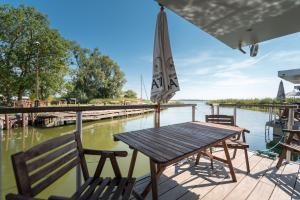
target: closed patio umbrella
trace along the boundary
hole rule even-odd
[[[286,97],[285,98],[285,93],[283,83],[281,80],[280,82],[277,95],[276,99],[280,101],[284,101]]]
[[[175,94],[175,92],[180,91],[179,86],[175,68],[172,56],[171,48],[169,38],[167,21],[166,14],[162,6],[157,18],[155,36],[154,44],[153,59],[153,73],[151,89],[151,101],[159,104],[168,102]]]

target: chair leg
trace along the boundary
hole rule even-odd
[[[247,173],[251,172],[250,171],[249,160],[248,155],[247,148],[244,148],[245,158],[247,170]]]
[[[284,158],[286,157],[287,149],[286,147],[283,147],[282,153],[279,158],[278,162],[276,166],[277,169],[279,169],[282,163]],[[294,134],[291,132],[290,132],[288,137],[285,143],[288,144],[290,144],[293,138]]]
[[[200,151],[197,155],[195,165],[198,165],[199,163],[200,158],[201,154]]]
[[[209,159],[211,160],[211,168],[213,169],[214,168],[213,163],[213,158]],[[210,148],[210,153],[212,156],[212,148]]]
[[[277,165],[276,163],[276,168],[279,169],[282,163],[284,158],[285,158],[287,150],[285,149],[287,148],[283,148],[282,153],[279,158]]]
[[[232,158],[233,159],[236,157],[237,149],[234,149],[234,150]]]

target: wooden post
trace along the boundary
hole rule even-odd
[[[216,110],[217,108],[216,112],[218,116],[219,114],[219,104],[216,104]]]
[[[289,108],[288,120],[287,125],[287,129],[291,130],[293,129],[294,121],[294,108]],[[286,158],[287,162],[289,162],[291,158],[291,151],[288,150],[286,154]],[[287,133],[287,137],[288,137],[290,133]]]
[[[4,130],[4,123],[2,119],[0,117],[0,136],[2,133],[3,128]]]
[[[4,150],[4,142],[2,143],[4,135],[3,134],[3,130],[1,130],[5,127],[3,127],[3,123],[4,123],[2,119],[0,117],[0,141],[2,146],[0,148],[0,156],[1,162],[3,162],[2,157],[3,153],[2,155],[2,147]],[[2,184],[2,180],[1,178],[0,184],[0,194],[2,197],[2,188],[3,188]],[[0,177],[2,178],[3,177],[2,170],[1,168],[0,173]],[[5,134],[8,135],[8,134],[9,133]],[[6,143],[8,140],[7,138],[7,140]]]
[[[77,134],[79,134],[81,141],[82,139],[82,112],[77,112],[76,115],[76,130]],[[82,181],[81,180],[81,169],[80,164],[78,164],[76,170],[76,186],[78,190],[81,186]]]
[[[211,104],[211,115],[214,115],[214,104]]]
[[[196,106],[192,106],[192,121],[195,122],[196,121],[195,118]]]
[[[237,110],[236,106],[235,106],[233,111],[234,119],[234,125],[236,126]]]
[[[22,113],[22,125],[24,128],[27,124],[26,115],[25,113]]]
[[[8,114],[5,114],[5,119],[6,129],[9,130],[10,128],[10,122]]]

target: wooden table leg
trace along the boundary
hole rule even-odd
[[[195,165],[198,165],[199,164],[200,156],[201,158],[201,153],[199,152],[197,155]]]
[[[133,172],[135,165],[138,151],[135,149],[134,148],[133,153],[131,159],[130,165],[128,173],[128,178],[131,178],[133,174]]]
[[[222,142],[226,158],[227,162],[230,172],[233,182],[237,182],[237,181],[233,167],[230,156],[227,145],[226,141],[225,140]]]
[[[156,179],[156,186],[159,181],[159,179],[161,175],[166,168],[166,166],[162,166],[158,165],[157,170],[155,165],[154,163],[154,167],[152,166],[155,171],[156,171],[155,175]],[[151,174],[151,179],[150,181],[144,189],[144,190],[141,194],[141,195],[144,199],[150,191],[151,190],[152,182],[152,173]],[[150,161],[150,168],[151,172],[152,172],[151,167],[151,159]]]
[[[150,165],[151,177],[152,193],[152,199],[154,200],[158,200],[158,183],[157,185],[158,180],[157,179],[156,166],[152,159],[150,159]]]

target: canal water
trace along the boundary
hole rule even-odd
[[[75,125],[52,128],[34,128],[30,127],[14,129],[7,131],[2,131],[1,140],[1,199],[4,199],[5,194],[12,192],[16,192],[16,187],[10,157],[13,154],[27,149],[51,138],[59,136],[75,130]],[[87,123],[83,123],[83,146],[86,148],[109,150],[124,150],[128,151],[128,157],[118,159],[122,173],[126,176],[132,152],[127,145],[121,142],[113,142],[113,135],[117,133],[136,130],[153,127],[154,118],[152,113],[135,117],[125,118],[117,120],[110,120]],[[246,135],[247,142],[250,144],[250,150],[259,150],[266,149],[267,145],[265,138],[265,124],[269,117],[268,113],[256,111],[237,109],[237,125],[248,129],[252,132]],[[45,198],[51,194],[67,196],[71,195],[75,190],[75,170],[73,170],[39,195],[38,197]],[[171,124],[191,121],[192,117],[191,107],[185,108],[169,108],[161,113],[161,126]],[[149,160],[141,154],[138,154],[134,175],[137,177],[149,172]],[[188,103],[197,103],[196,120],[204,121],[205,115],[210,113],[210,107],[201,101],[197,102],[193,101]],[[89,170],[93,172],[99,159],[97,156],[89,156],[87,159]],[[109,161],[105,166],[102,176],[114,176]],[[220,108],[220,114],[226,114],[233,115],[233,108]],[[272,130],[270,130],[270,138],[272,141]]]

